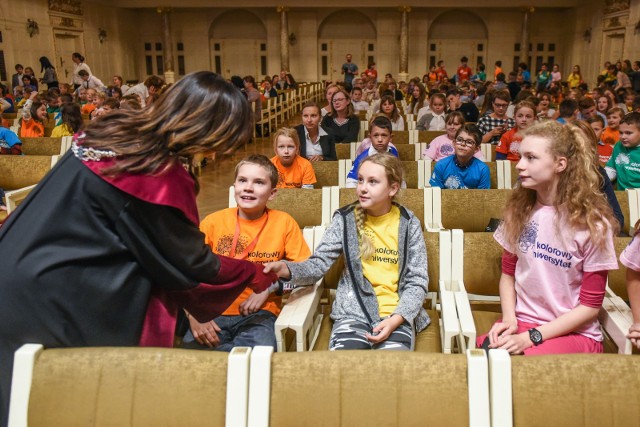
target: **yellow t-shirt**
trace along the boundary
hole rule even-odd
[[[51,135],[51,137],[56,137],[73,136],[73,131],[66,124],[62,124],[53,128]]]
[[[369,260],[362,260],[363,274],[372,285],[378,300],[380,317],[390,316],[395,310],[399,301],[398,287],[399,277],[399,262],[398,241],[400,217],[400,209],[394,205],[388,213],[379,217],[367,216],[364,225],[364,232],[372,241],[376,252]]]
[[[268,210],[268,219],[266,214],[255,220],[245,220],[238,217],[238,208],[228,208],[209,215],[201,222],[200,229],[205,235],[205,243],[211,247],[213,252],[220,255],[229,256],[238,220],[240,225],[240,232],[235,253],[240,256],[259,233],[266,220],[267,222],[254,247],[244,259],[256,263],[264,263],[273,261],[286,260],[297,262],[302,261],[310,256],[310,251],[299,227],[295,220],[285,212],[274,210]],[[253,292],[248,286],[222,315],[240,315],[239,306]],[[274,295],[270,297],[262,308],[273,313],[277,316],[280,311],[281,298]]]

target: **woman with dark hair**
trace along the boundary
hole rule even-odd
[[[60,110],[62,123],[52,130],[51,137],[55,137],[72,136],[79,131],[83,124],[82,114],[79,105],[75,103],[66,103],[62,105]]]
[[[55,68],[51,63],[48,58],[43,56],[38,59],[41,65],[41,70],[44,74],[42,79],[39,81],[47,84],[47,88],[49,89],[58,87],[58,79]]]
[[[72,60],[74,63],[74,67],[72,77],[72,82],[71,82],[74,86],[74,90],[81,86],[83,82],[82,78],[78,74],[80,70],[84,70],[90,75],[92,74],[89,66],[84,63],[85,59],[80,53],[74,52],[72,55]]]
[[[118,346],[172,346],[178,310],[184,308],[200,322],[207,322],[223,312],[248,285],[256,292],[264,292],[278,278],[273,274],[264,274],[262,265],[213,254],[198,228],[199,219],[196,203],[197,181],[192,169],[193,157],[211,150],[230,153],[251,138],[251,112],[244,97],[220,76],[204,71],[186,75],[148,108],[140,111],[116,110],[91,124],[73,140],[72,147],[9,218],[0,229],[0,324],[0,425],[6,425],[14,352],[25,343],[40,343],[47,347]]]
[[[297,83],[293,76],[289,73],[286,73],[285,77],[285,81],[284,88],[287,89],[296,89],[297,87]]]

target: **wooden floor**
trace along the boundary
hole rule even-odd
[[[256,153],[265,155],[270,158],[274,156],[273,145],[270,137],[264,138],[257,138],[254,143],[248,144],[246,150],[242,148],[237,151],[231,156],[219,159],[212,163],[207,164],[202,170],[202,174],[200,177],[200,192],[197,198],[198,209],[201,220],[211,213],[228,207],[228,201],[229,187],[233,184],[235,165],[242,159],[248,155]],[[301,119],[297,113],[287,125],[293,127],[301,123]]]

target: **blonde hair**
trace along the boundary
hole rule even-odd
[[[281,136],[291,138],[296,146],[296,153],[299,153],[300,141],[296,129],[284,127],[277,130],[273,135],[273,145],[274,151],[277,156],[277,148],[278,138]]]
[[[601,248],[605,245],[606,230],[612,230],[614,236],[618,231],[618,224],[614,218],[612,209],[601,191],[602,179],[595,160],[595,151],[587,135],[580,129],[572,125],[562,125],[554,121],[545,121],[531,126],[523,132],[523,136],[535,136],[547,139],[549,143],[549,152],[554,158],[565,157],[567,162],[566,169],[561,172],[553,205],[566,220],[570,227],[574,230],[586,228],[595,245]],[[530,218],[537,199],[536,190],[523,188],[518,183],[505,207],[503,230],[508,243],[516,247],[526,224]],[[563,209],[559,210],[560,205]]]
[[[368,162],[382,166],[385,170],[385,172],[389,185],[396,184],[400,187],[404,178],[404,171],[402,163],[397,157],[387,153],[378,153],[363,160],[359,167]],[[360,243],[360,257],[365,260],[371,258],[375,252],[375,249],[372,241],[366,234],[364,230],[364,225],[366,218],[366,213],[358,201],[355,207],[354,212],[355,219]],[[398,193],[391,199],[394,200]]]

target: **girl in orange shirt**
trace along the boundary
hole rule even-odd
[[[47,115],[46,106],[40,101],[34,101],[37,92],[33,92],[30,99],[25,104],[21,121],[20,132],[20,137],[44,137],[44,123],[47,119]]]

